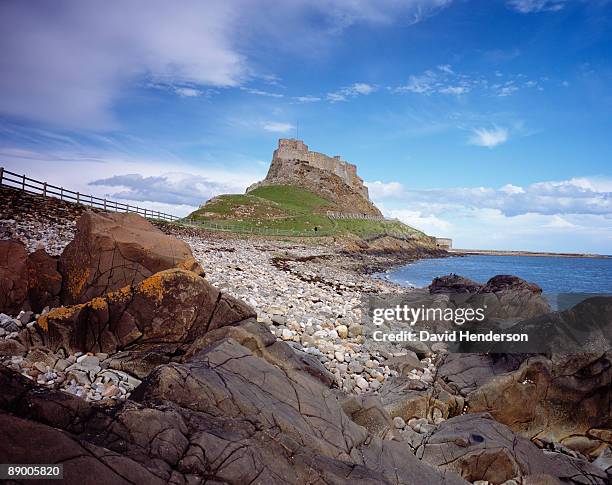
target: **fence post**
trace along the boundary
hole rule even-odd
[[[148,209],[144,208],[144,216],[146,219],[147,215],[147,210]]]
[[[4,167],[0,167],[0,185],[2,185],[3,179]]]
[[[46,197],[47,193],[47,182],[44,182],[43,187],[43,197]]]
[[[80,204],[80,194],[77,190],[77,202],[75,203]]]
[[[25,190],[26,177],[24,173],[22,176],[22,191],[26,191]]]
[[[63,200],[63,191],[64,191],[63,187],[60,187],[60,200],[64,201]]]
[[[93,197],[94,196],[90,195],[90,206],[93,207]]]
[[[104,209],[106,212],[107,208],[107,201],[104,197]]]

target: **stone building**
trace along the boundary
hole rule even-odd
[[[308,163],[310,166],[333,173],[340,177],[344,182],[367,199],[369,199],[369,195],[367,187],[363,184],[363,180],[357,175],[357,166],[341,159],[338,155],[331,157],[322,153],[309,150],[307,145],[302,140],[292,139],[279,139],[278,147],[274,152],[273,158],[281,160],[292,161],[296,160]]]
[[[443,249],[448,250],[452,249],[452,239],[450,238],[435,238],[436,247]]]
[[[361,216],[371,216],[382,219],[382,214],[370,200],[368,190],[363,181],[357,174],[357,169],[355,165],[343,160],[338,156],[331,157],[322,153],[311,151],[303,141],[295,139],[279,139],[278,148],[274,151],[272,161],[265,179],[252,185],[247,189],[247,193],[259,187],[275,185],[290,185],[304,188],[317,194],[335,204],[334,210],[347,214],[357,214]]]

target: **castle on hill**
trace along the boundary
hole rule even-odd
[[[375,216],[383,216],[370,200],[368,190],[363,181],[357,174],[357,166],[344,160],[339,156],[329,156],[320,152],[310,151],[308,147],[302,140],[294,139],[279,139],[278,148],[274,151],[271,165],[265,179],[249,187],[247,193],[259,187],[273,185],[289,185],[298,186],[314,192],[336,204],[343,212]]]

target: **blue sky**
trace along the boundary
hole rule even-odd
[[[123,199],[182,215],[215,194],[240,191],[265,175],[277,138],[299,135],[311,148],[355,162],[375,201],[385,212],[432,234],[453,237],[457,247],[601,252],[612,253],[612,88],[612,2],[601,0],[381,0],[377,1],[287,0],[211,0],[174,3],[151,1],[89,3],[76,1],[42,2],[5,1],[0,4],[0,70],[0,155],[6,168],[89,193]]]

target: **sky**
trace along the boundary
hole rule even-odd
[[[238,193],[265,176],[278,138],[300,136],[311,148],[355,163],[375,202],[388,217],[395,217],[432,235],[453,238],[455,247],[470,248],[612,253],[612,0],[245,0],[92,2],[3,0],[0,6],[0,166],[75,190],[184,216],[215,194]]]

